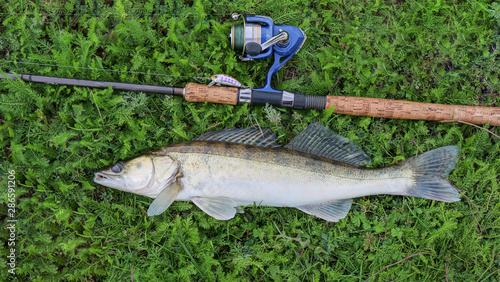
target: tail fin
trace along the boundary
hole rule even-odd
[[[460,201],[460,196],[457,190],[446,180],[446,176],[455,168],[460,149],[458,146],[445,146],[424,153],[418,156],[406,160],[403,165],[412,170],[414,174],[415,184],[407,190],[407,195],[412,196],[440,201],[449,202]]]

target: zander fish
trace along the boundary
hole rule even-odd
[[[352,198],[378,194],[386,194],[411,196],[446,202],[459,201],[459,193],[445,178],[455,167],[459,153],[459,146],[445,146],[408,159],[398,165],[379,169],[360,168],[371,161],[361,149],[346,138],[338,135],[318,123],[313,123],[283,147],[276,143],[277,137],[268,129],[228,129],[205,133],[192,141],[164,147],[123,163],[117,163],[109,168],[95,173],[94,181],[102,185],[120,190],[154,198],[148,210],[148,216],[161,214],[175,201],[191,201],[210,216],[220,220],[232,219],[241,207],[252,204],[281,207],[294,207],[306,213],[334,222],[345,217],[351,206]]]

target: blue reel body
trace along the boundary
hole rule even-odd
[[[305,33],[298,27],[286,25],[275,25],[271,18],[263,16],[249,15],[245,15],[243,28],[245,32],[241,32],[241,26],[233,26],[230,36],[233,50],[241,49],[241,45],[244,45],[242,49],[243,53],[240,57],[243,60],[250,60],[267,59],[274,55],[274,62],[268,72],[264,87],[253,90],[261,91],[281,93],[281,91],[276,90],[271,87],[271,82],[273,75],[277,73],[282,66],[289,61],[294,54],[299,51],[306,39]],[[259,49],[255,50],[249,50],[254,45],[262,46],[264,50],[256,54]],[[244,36],[244,42],[242,41],[241,36]],[[238,27],[240,30],[238,33]]]

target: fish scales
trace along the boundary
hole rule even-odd
[[[184,174],[182,181],[186,187],[178,196],[177,200],[188,200],[192,197],[232,197],[239,205],[250,205],[254,203],[275,206],[297,206],[320,202],[329,199],[344,199],[381,193],[392,194],[404,189],[413,182],[411,174],[394,168],[378,169],[368,169],[358,168],[320,157],[283,148],[273,149],[231,143],[194,141],[163,148],[156,153],[160,155],[165,155],[180,162]],[[400,180],[394,185],[396,179]]]
[[[108,187],[154,198],[148,210],[148,216],[162,214],[175,201],[191,201],[210,216],[222,220],[233,218],[240,207],[254,204],[281,207],[294,207],[304,212],[329,221],[337,221],[345,217],[350,209],[353,198],[378,194],[387,194],[417,197],[447,202],[460,201],[459,193],[445,178],[455,167],[459,153],[458,146],[444,146],[408,159],[398,165],[379,169],[362,168],[371,161],[365,153],[348,139],[333,132],[319,124],[314,123],[298,134],[290,143],[283,147],[276,143],[277,137],[268,129],[226,129],[202,134],[193,141],[166,146],[123,163],[118,163],[95,174],[94,181]]]

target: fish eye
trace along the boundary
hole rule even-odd
[[[123,169],[124,167],[122,163],[118,163],[114,165],[111,170],[115,173],[120,173]]]

